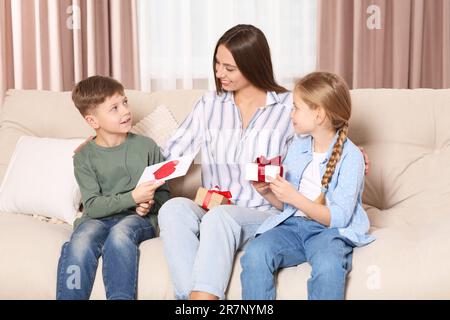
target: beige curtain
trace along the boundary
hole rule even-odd
[[[40,89],[57,91],[70,90],[76,82],[88,76],[99,74],[115,77],[130,89],[138,89],[139,83],[138,49],[137,44],[137,20],[135,0],[0,0],[0,99],[3,100],[4,93],[8,88],[27,89]]]
[[[352,88],[416,88],[420,87],[435,88],[450,88],[450,0],[319,0],[318,45],[318,69],[332,71],[342,75]]]

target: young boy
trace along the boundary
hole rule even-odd
[[[124,92],[124,87],[114,79],[98,76],[94,76],[79,82],[72,92],[72,98],[75,105],[87,122],[96,132],[96,137],[85,145],[74,157],[75,176],[80,187],[84,211],[82,217],[75,221],[73,233],[70,240],[63,245],[58,265],[57,288],[56,299],[89,299],[95,278],[99,255],[103,258],[103,279],[107,299],[136,299],[138,272],[139,244],[143,241],[155,237],[156,231],[157,212],[164,202],[169,199],[169,190],[166,184],[149,182],[136,186],[144,167],[164,161],[159,148],[152,139],[130,133],[132,125],[132,116]]]

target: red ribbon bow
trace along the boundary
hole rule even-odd
[[[266,165],[270,165],[279,166],[280,168],[280,176],[283,176],[283,166],[281,166],[281,156],[278,156],[271,159],[267,159],[263,156],[256,158],[256,162],[258,165],[258,181],[263,182],[265,182],[265,167]]]
[[[208,210],[208,205],[211,199],[213,193],[221,195],[227,199],[227,203],[225,204],[231,204],[231,203],[230,199],[232,198],[232,194],[228,191],[220,191],[220,189],[217,185],[216,187],[210,190],[208,190],[206,195],[205,196],[202,206],[205,210]]]

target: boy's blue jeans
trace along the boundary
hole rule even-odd
[[[124,216],[118,216],[99,219],[93,219],[82,222],[74,231],[69,242],[63,245],[58,265],[57,291],[56,298],[60,300],[69,300],[89,299],[94,282],[98,263],[98,258],[102,255],[103,263],[103,280],[105,287],[107,299],[135,299],[137,290],[139,251],[138,247],[141,242],[154,237],[156,233],[149,220],[136,214]]]
[[[345,298],[345,290],[346,276],[351,269],[353,246],[334,228],[330,229],[314,221],[299,217],[290,217],[280,225],[260,235],[250,242],[245,249],[245,253],[241,259],[242,271],[241,275],[242,291],[242,298],[250,300],[271,300],[276,298],[275,275],[279,268],[295,266],[308,261],[312,267],[312,273],[307,285],[308,291],[308,300],[324,300],[328,299],[339,300]]]

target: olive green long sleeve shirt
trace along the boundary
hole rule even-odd
[[[74,228],[87,219],[98,219],[118,215],[136,214],[135,209],[137,205],[132,196],[132,192],[135,188],[140,177],[147,166],[165,161],[159,148],[154,141],[146,137],[129,133],[127,139],[118,146],[109,148],[100,146],[93,139],[74,156],[74,164],[75,176],[81,191],[83,207],[83,216],[74,222]],[[170,197],[169,189],[166,183],[155,191],[154,204],[147,216],[151,221],[152,225],[157,229],[157,213],[159,209]]]

